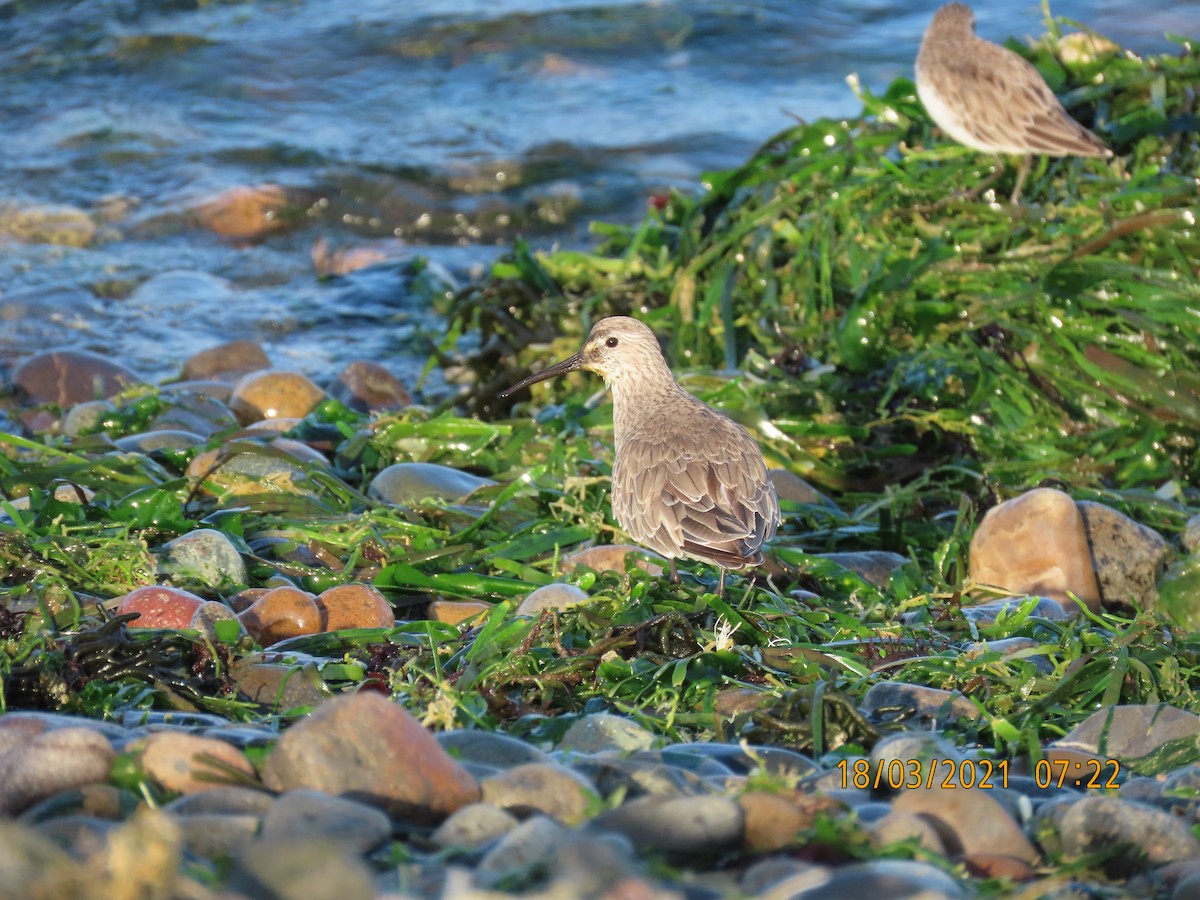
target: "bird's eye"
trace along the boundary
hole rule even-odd
[[[607,347],[612,348],[618,346],[619,342],[618,338],[614,337],[609,337],[605,343]]]

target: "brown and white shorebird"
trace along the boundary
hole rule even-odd
[[[678,582],[675,559],[689,558],[713,563],[720,568],[719,593],[723,596],[726,571],[762,563],[761,546],[772,538],[780,521],[778,501],[759,446],[746,430],[679,387],[668,367],[655,335],[644,323],[630,317],[614,316],[596,322],[580,352],[527,378],[500,394],[505,397],[526,386],[572,371],[584,370],[599,374],[613,393],[615,458],[612,476],[611,503],[615,518],[633,540],[654,550],[670,560],[671,581]]]
[[[916,83],[918,95],[935,123],[954,140],[972,149],[995,154],[1013,154],[1022,157],[1020,172],[1010,201],[1017,202],[1033,155],[1097,157],[1109,158],[1113,153],[1095,135],[1071,118],[1034,66],[1011,50],[975,36],[973,13],[968,5],[955,2],[939,7],[924,35],[916,61]]]

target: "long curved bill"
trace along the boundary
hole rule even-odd
[[[579,370],[582,366],[582,358],[579,353],[569,358],[546,368],[522,380],[516,384],[501,392],[498,396],[503,399],[519,390],[528,386],[557,376],[569,372]]]

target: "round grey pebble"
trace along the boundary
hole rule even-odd
[[[361,853],[368,853],[383,844],[391,837],[392,829],[389,817],[378,809],[356,801],[308,789],[294,789],[282,794],[269,808],[263,820],[262,839],[284,842],[299,839],[320,839],[340,844]]]
[[[169,542],[159,549],[158,573],[169,576],[179,586],[197,585],[210,588],[227,588],[245,585],[247,578],[247,569],[239,551],[225,534],[214,529],[199,529],[183,535]]]
[[[436,845],[443,848],[477,849],[506,834],[519,824],[519,820],[509,812],[490,803],[481,802],[467,805],[452,813],[433,833],[430,839]]]
[[[577,719],[570,725],[558,744],[558,750],[591,754],[607,751],[629,752],[648,749],[654,745],[656,738],[650,731],[628,718],[605,713],[597,713]]]
[[[741,844],[744,826],[744,816],[738,802],[723,796],[665,797],[648,796],[632,800],[593,819],[588,828],[598,831],[612,831],[623,835],[641,850],[681,856],[717,853],[737,849]]]
[[[521,740],[499,733],[475,730],[456,730],[437,733],[436,738],[441,747],[452,757],[461,763],[476,763],[499,769],[509,768],[528,763],[552,763],[552,758],[535,747]]]
[[[527,820],[508,832],[488,851],[475,868],[473,879],[478,886],[486,888],[494,887],[502,882],[521,877],[534,871],[549,868],[557,853],[558,848],[569,839],[570,831],[546,816],[536,816]]]
[[[923,900],[955,900],[964,896],[962,888],[952,877],[930,864],[907,860],[877,860],[847,865],[834,870],[826,882],[791,895],[792,900],[843,900],[854,897],[871,897],[904,900],[911,898]]]

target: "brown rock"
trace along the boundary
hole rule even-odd
[[[312,594],[293,587],[278,587],[267,592],[237,616],[249,633],[264,647],[288,638],[321,632],[321,615]]]
[[[62,407],[99,399],[107,399],[142,380],[125,366],[91,352],[72,350],[59,350],[39,353],[23,361],[12,373],[12,382],[30,404],[50,403]]]
[[[985,790],[977,789],[935,787],[931,789],[920,788],[905,790],[892,802],[893,812],[922,816],[934,825],[949,852],[965,855],[980,854],[999,854],[1034,864],[1039,863],[1040,855],[1020,826],[1003,806]],[[939,760],[945,768],[955,763]]]
[[[190,380],[213,379],[217,381],[226,382],[234,381],[251,372],[270,368],[270,361],[265,352],[259,344],[248,340],[234,340],[193,354],[186,359],[183,366],[183,375]]]
[[[335,631],[348,628],[386,628],[395,625],[395,614],[390,604],[379,591],[369,585],[350,583],[327,589],[315,598],[315,604],[321,616],[322,631]]]
[[[554,764],[533,762],[511,768],[481,781],[482,800],[502,809],[511,809],[519,813],[534,810],[550,816],[566,825],[578,825],[584,820],[597,797],[596,789],[585,777],[566,767]]]
[[[1149,755],[1171,741],[1200,740],[1200,716],[1168,704],[1131,704],[1097,710],[1067,734],[1045,748],[1047,756],[1052,752],[1078,751],[1102,759],[1134,759]],[[1113,770],[1110,762],[1104,778]]]
[[[982,878],[1000,878],[1012,881],[1031,881],[1035,876],[1035,871],[1029,862],[1002,855],[980,851],[965,855],[962,860],[973,877]]]
[[[270,369],[248,373],[235,384],[229,406],[240,422],[247,424],[266,418],[291,417],[302,418],[326,398],[326,394],[309,379],[299,373]]]
[[[1068,593],[1072,593],[1093,610],[1099,609],[1100,595],[1082,516],[1074,501],[1064,492],[1041,487],[998,505],[986,514],[970,543],[969,568],[972,579],[979,583],[997,586],[1016,593],[1040,595],[1058,600],[1065,607],[1075,606]]]
[[[1102,598],[1106,607],[1127,610],[1135,608],[1154,609],[1158,599],[1158,580],[1163,573],[1171,551],[1167,541],[1156,531],[1129,518],[1116,510],[1096,502],[1080,501],[1077,505],[1083,519]]]
[[[783,500],[801,504],[817,504],[829,506],[836,508],[836,504],[802,478],[787,470],[781,469],[768,469],[768,479],[775,488],[779,500]]]
[[[97,783],[107,783],[115,754],[107,738],[91,728],[65,727],[34,736],[11,747],[0,755],[0,815],[14,815],[41,799],[62,791]]]
[[[190,627],[194,614],[205,602],[201,597],[184,590],[168,586],[150,585],[134,589],[123,597],[116,608],[116,614],[138,613],[140,617],[129,622],[127,627],[185,629]]]
[[[315,240],[310,254],[314,269],[319,276],[336,276],[345,275],[362,268],[382,262],[389,258],[389,254],[383,249],[372,247],[342,247],[332,248],[324,237]]]
[[[785,795],[760,791],[749,791],[737,798],[744,817],[743,849],[749,853],[769,853],[795,845],[798,834],[812,825],[813,816],[793,803]]]
[[[637,557],[636,565],[644,571],[654,576],[661,576],[667,562],[665,558],[656,553],[632,544],[605,544],[587,548],[567,554],[561,561],[561,569],[564,574],[568,574],[580,567],[585,567],[597,572],[612,571],[620,573],[626,572],[626,559],[631,555]]]
[[[198,793],[257,778],[254,767],[239,750],[225,741],[174,731],[163,731],[151,735],[145,742],[141,751],[141,764],[146,775],[167,790],[184,794]]]
[[[272,183],[255,186],[238,186],[231,188],[196,206],[193,210],[202,226],[223,237],[246,240],[262,237],[287,226],[287,217],[283,215],[290,203],[284,187]]]
[[[866,826],[872,843],[878,850],[899,842],[915,840],[920,847],[934,853],[946,855],[946,848],[935,826],[928,820],[920,815],[898,812],[893,810]]]
[[[371,361],[360,360],[349,363],[329,386],[328,391],[330,396],[340,401],[350,408],[361,412],[395,410],[401,409],[411,405],[411,398],[403,383],[382,366]]]
[[[337,697],[321,705],[307,718],[285,732],[268,757],[263,768],[263,782],[278,792],[302,786],[380,806],[393,817],[426,823],[439,822],[459,808],[480,799],[480,788],[472,776],[448,755],[426,729],[401,706],[371,691]]]
[[[428,607],[428,615],[430,619],[449,624],[456,625],[487,614],[492,609],[492,605],[481,601],[458,601],[436,600],[430,603]]]

